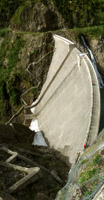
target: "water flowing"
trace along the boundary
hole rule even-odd
[[[82,39],[83,44],[87,50],[90,56],[90,58],[94,68],[97,75],[98,80],[99,82],[99,86],[100,88],[104,88],[104,84],[101,76],[97,68],[96,62],[92,52],[87,45],[83,36],[81,36],[81,41]]]

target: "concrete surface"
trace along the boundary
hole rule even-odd
[[[60,36],[54,35],[55,45],[55,49],[53,57],[47,77],[47,79],[38,98],[41,98],[41,100],[35,109],[34,120],[37,118],[39,127],[39,129],[43,131],[49,143],[50,143],[50,147],[56,149],[69,158],[69,162],[74,163],[78,152],[82,150],[84,143],[92,144],[96,137],[98,133],[99,124],[100,108],[100,95],[98,82],[96,74],[90,61],[87,55],[83,54],[77,49],[75,44],[68,40]]]
[[[104,184],[99,191],[97,193],[93,199],[94,200],[104,200]]]

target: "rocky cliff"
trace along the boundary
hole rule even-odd
[[[47,3],[38,2],[36,3],[31,1],[19,7],[16,11],[10,23],[10,27],[17,30],[33,32],[42,32],[51,31],[63,28],[64,24],[64,20],[61,15],[57,10],[53,2],[47,1],[45,2]]]
[[[0,86],[0,93],[1,91],[0,100],[0,105],[1,120],[6,121],[10,115],[11,115],[17,111],[22,102],[21,101],[21,95],[27,90],[31,88],[33,89],[31,90],[30,91],[30,95],[29,93],[27,94],[31,97],[27,98],[25,94],[23,97],[24,101],[25,99],[26,104],[30,104],[36,99],[43,84],[45,80],[49,65],[51,61],[53,50],[54,42],[51,33],[46,33],[38,34],[38,35],[34,33],[23,33],[15,32],[10,30],[5,33],[4,34],[4,29],[1,34],[0,41],[1,41],[0,50],[0,59],[1,57],[0,64]],[[6,113],[8,113],[8,117]]]

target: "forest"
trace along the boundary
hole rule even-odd
[[[40,1],[44,3],[45,4],[50,3],[48,2],[53,1],[58,9],[59,12],[61,13],[65,20],[68,28],[81,27],[85,27],[103,25],[104,23],[104,0],[15,0],[15,3],[14,0],[1,0],[0,3],[0,27],[4,27],[8,26],[10,21],[14,14],[17,8],[26,4],[31,1],[31,2],[35,3],[38,1]]]

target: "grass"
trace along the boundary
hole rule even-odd
[[[86,159],[82,161],[82,164],[86,163],[85,168],[81,170],[80,175],[78,181],[78,185],[79,183],[83,196],[83,197],[88,196],[96,189],[99,183],[104,181],[104,160],[100,154],[96,154],[98,155],[95,155],[92,161],[86,160]]]
[[[90,191],[86,191],[85,194],[85,196],[88,196],[92,193]]]
[[[20,38],[22,37],[17,37],[15,41],[13,43],[8,55],[8,69],[6,71],[5,76],[5,80],[7,83],[7,87],[8,93],[10,97],[10,103],[13,105],[19,104],[20,100],[19,102],[19,97],[20,95],[18,87],[17,87],[15,82],[15,78],[17,75],[17,71],[16,73],[15,67],[17,64],[19,60],[18,55],[21,49],[24,45],[24,41]],[[20,71],[22,71],[22,67],[21,66]],[[10,74],[12,73],[12,78]],[[20,72],[17,69],[18,73]]]
[[[21,49],[24,45],[24,41],[20,38],[22,37],[17,37],[15,41],[13,43],[8,56],[8,69],[10,69],[16,66],[16,65],[19,60],[18,55]]]
[[[85,164],[88,160],[89,159],[85,159],[81,161],[81,165]]]
[[[73,39],[77,41],[75,42],[79,42],[79,39],[81,35],[83,35],[90,40],[93,39],[100,39],[98,38],[104,34],[104,25],[100,25],[98,26],[91,26],[83,28],[80,28],[76,27],[72,29],[66,29],[65,31],[68,32],[71,38],[75,38]],[[53,34],[61,34],[59,33],[63,31],[62,29],[59,30],[51,31]]]
[[[65,199],[66,193],[67,192],[63,189],[62,188],[61,193],[59,196],[59,200],[61,200]]]
[[[21,20],[21,16],[20,18],[22,12],[27,8],[29,8],[31,4],[31,2],[35,2],[34,3],[41,1],[39,0],[26,0],[28,1],[24,1],[23,4],[20,5],[15,12],[12,18],[12,21],[16,24],[20,25],[25,22],[23,21],[25,20]]]
[[[94,26],[83,28],[75,28],[71,30],[74,32],[76,40],[78,38],[79,38],[80,35],[84,35],[89,38],[89,39],[94,38],[98,39],[100,36],[104,34],[104,25],[99,25],[101,26]]]
[[[7,46],[9,42],[8,33],[9,32],[4,32],[4,29],[0,31],[0,35],[2,38],[4,34],[4,37],[0,47],[0,68],[1,68],[5,59],[6,54],[7,50]]]
[[[94,159],[93,161],[93,165],[94,165],[101,164],[99,163],[103,160],[102,159],[101,155],[97,155]]]
[[[8,79],[11,72],[14,67],[14,70],[17,63],[19,60],[18,55],[20,51],[24,44],[24,41],[19,37],[17,37],[15,41],[13,43],[10,49],[8,49],[9,40],[9,36],[6,32],[6,34],[2,42],[0,49],[0,80],[6,81]],[[9,59],[8,60],[7,68],[5,69],[3,62],[4,62],[5,58]],[[3,32],[2,30],[1,32]]]
[[[17,24],[20,25],[21,25],[20,15],[23,10],[24,10],[25,6],[23,5],[22,5],[19,7],[18,8],[15,13],[13,17],[12,16],[12,21]]]
[[[81,178],[79,180],[79,184],[81,184],[92,178],[93,176],[99,172],[99,170],[98,169],[94,167],[94,168],[90,170],[86,170],[81,174]]]
[[[4,28],[0,30],[0,37],[5,37],[7,35],[9,35],[7,34],[11,31],[7,28]]]
[[[10,44],[10,40],[11,42],[9,32],[11,32],[7,29],[1,29],[0,31],[0,35],[3,39],[0,48],[0,117],[2,118],[4,114],[5,112],[6,114],[6,108],[7,100],[6,102],[5,92],[3,88],[4,83],[6,84],[6,88],[4,89],[8,90],[6,92],[10,98],[10,101],[11,105],[17,105],[19,104],[20,92],[18,86],[19,85],[16,85],[15,79],[16,75],[17,77],[21,77],[21,75],[23,71],[23,67],[21,66],[17,69],[16,70],[16,66],[19,61],[19,57],[18,56],[21,49],[24,46],[24,42],[22,38],[18,35],[16,35],[16,39],[11,43]],[[6,64],[5,66],[4,62],[6,58]]]

